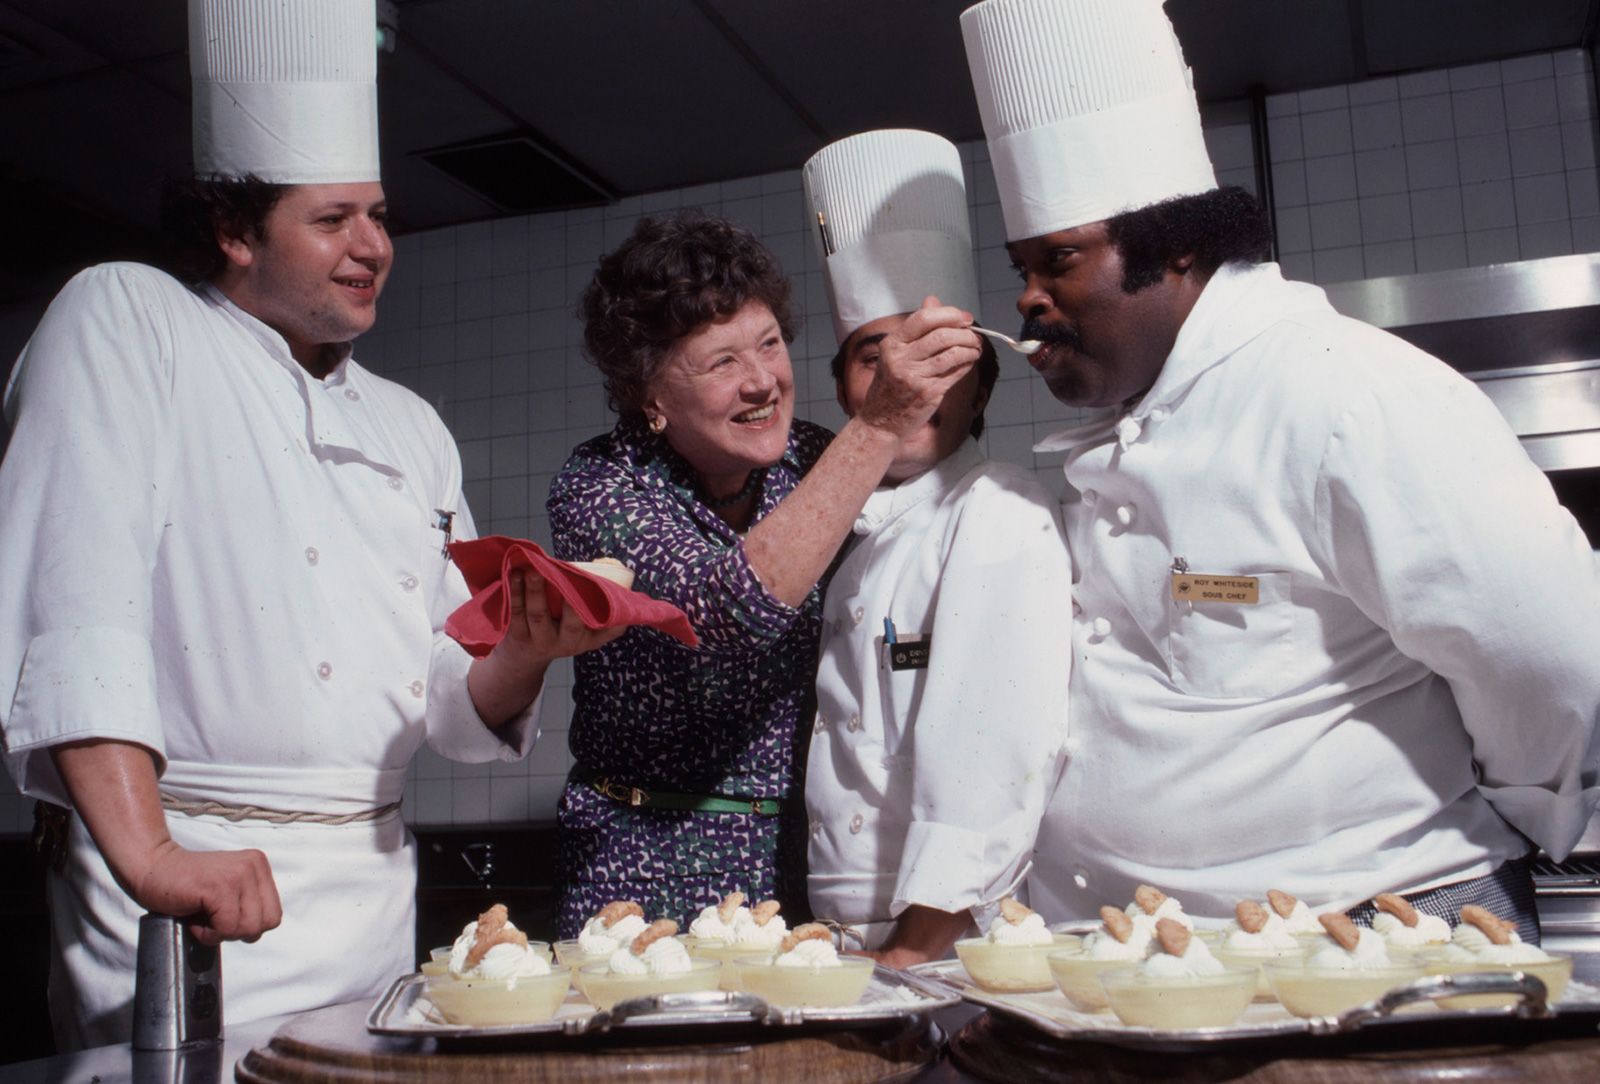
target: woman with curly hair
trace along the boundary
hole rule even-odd
[[[691,211],[641,221],[630,238],[603,259],[582,299],[586,353],[603,374],[616,428],[579,446],[552,484],[548,505],[556,555],[569,561],[611,556],[635,571],[635,589],[676,604],[688,615],[701,641],[695,650],[648,629],[635,630],[576,661],[570,743],[575,762],[560,804],[560,933],[567,938],[609,900],[635,899],[649,916],[686,921],[728,891],[780,899],[791,916],[805,912],[804,814],[795,761],[809,730],[824,575],[863,505],[893,460],[900,437],[920,427],[980,355],[970,313],[930,302],[883,344],[883,362],[865,405],[837,436],[794,417],[794,383],[787,346],[793,335],[788,283],[773,256],[746,230],[722,219]]]

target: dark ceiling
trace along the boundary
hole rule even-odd
[[[981,136],[956,18],[970,0],[398,0],[396,48],[379,62],[384,179],[398,231],[423,229],[525,211],[549,191],[557,203],[575,203],[574,178],[614,197],[794,168],[828,140],[879,126],[920,126],[959,140]],[[159,181],[189,168],[186,20],[183,0],[0,0],[0,195],[3,199],[0,301],[55,289],[63,271],[105,257],[146,255],[153,242]],[[1585,45],[1593,38],[1598,0],[1170,0],[1168,8],[1192,63],[1203,102],[1241,98],[1255,85],[1274,92],[1352,81],[1372,76]],[[441,148],[494,198],[447,174],[425,155]]]

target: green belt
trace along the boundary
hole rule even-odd
[[[710,812],[777,815],[781,808],[779,800],[678,793],[644,789],[615,782],[604,776],[597,776],[590,781],[590,786],[601,795],[619,803],[631,806]]]

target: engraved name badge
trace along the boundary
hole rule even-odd
[[[911,637],[884,645],[891,670],[897,671],[926,669],[929,664],[931,645],[931,634],[917,637]]]
[[[1253,605],[1259,603],[1259,579],[1253,576],[1227,576],[1174,571],[1171,576],[1172,597],[1178,601],[1194,603],[1223,603],[1245,605]]]

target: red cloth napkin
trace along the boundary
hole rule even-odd
[[[448,549],[474,596],[450,615],[444,629],[475,658],[485,657],[504,636],[509,622],[510,610],[507,586],[510,571],[517,568],[533,568],[544,578],[546,603],[553,618],[559,616],[567,605],[572,606],[585,625],[592,629],[645,625],[670,635],[691,647],[699,646],[697,637],[685,614],[674,605],[636,592],[552,558],[537,543],[500,536],[491,536],[448,544]]]

